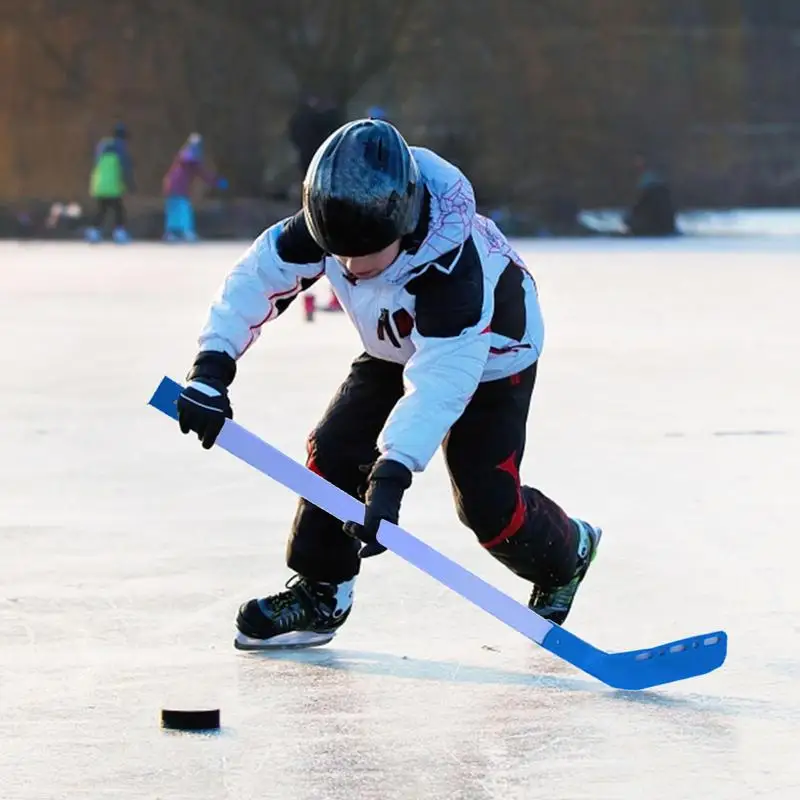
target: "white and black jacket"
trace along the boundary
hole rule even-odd
[[[237,360],[258,337],[264,324],[278,317],[298,294],[325,274],[341,304],[359,333],[367,354],[404,365],[405,393],[387,420],[377,443],[383,456],[400,461],[413,471],[422,471],[468,403],[479,383],[513,375],[537,361],[543,345],[543,326],[535,282],[494,222],[477,214],[472,185],[458,169],[428,149],[412,147],[426,185],[426,203],[416,232],[403,241],[403,252],[385,272],[367,280],[354,280],[336,259],[322,251],[311,238],[301,212],[266,229],[231,270],[214,301],[199,339],[201,351],[224,351]]]

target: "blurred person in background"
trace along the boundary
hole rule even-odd
[[[194,210],[191,198],[191,192],[195,179],[199,178],[209,186],[223,190],[228,187],[227,181],[206,167],[204,161],[204,145],[202,136],[195,132],[190,135],[175,157],[163,180],[162,188],[165,200],[165,226],[164,239],[169,242],[180,241],[197,241],[198,237],[196,232]]]
[[[638,195],[634,204],[625,217],[625,223],[628,235],[642,237],[658,237],[675,235],[679,232],[676,225],[676,214],[670,188],[666,180],[650,167],[643,156],[637,155],[634,162],[638,177],[637,189]]]
[[[132,162],[127,145],[128,133],[124,124],[120,123],[115,126],[112,136],[102,138],[95,148],[94,161],[90,181],[90,195],[96,202],[96,214],[93,225],[86,229],[86,239],[91,242],[102,241],[106,216],[111,212],[114,223],[112,235],[115,242],[122,243],[129,241],[129,236],[125,227],[124,195],[135,188],[133,176]]]
[[[303,177],[316,151],[329,135],[339,128],[344,121],[340,110],[333,102],[320,98],[315,95],[309,95],[302,100],[289,121],[289,139],[297,151],[299,169]]]
[[[391,122],[387,113],[382,107],[376,105],[372,105],[367,110],[367,118],[372,119],[378,120],[382,120],[387,122]]]
[[[298,163],[302,176],[304,176],[315,153],[326,139],[343,124],[343,119],[340,111],[334,103],[314,95],[309,95],[303,99],[289,121],[289,138],[297,151]],[[342,312],[342,308],[335,293],[331,290],[327,305],[318,309],[314,293],[308,293],[304,299],[305,319],[310,322],[314,320],[315,311]]]

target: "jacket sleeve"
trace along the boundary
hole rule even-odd
[[[261,327],[281,314],[297,295],[312,285],[323,274],[325,253],[316,245],[308,231],[301,211],[294,216],[275,224],[261,234],[235,265],[224,281],[212,303],[199,338],[200,351],[222,351],[237,360],[260,335]]]
[[[135,191],[136,187],[133,170],[133,161],[127,146],[123,143],[121,143],[118,151],[121,162],[125,184],[128,191]]]
[[[493,312],[493,295],[484,285],[483,269],[477,249],[470,237],[464,244],[451,271],[446,274],[433,266],[406,287],[415,296],[415,327],[411,335],[416,350],[404,368],[405,393],[391,413],[379,437],[378,446],[383,457],[399,461],[413,471],[424,470],[449,430],[462,414],[479,384],[489,355],[490,337],[486,334]]]

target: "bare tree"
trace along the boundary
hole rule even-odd
[[[29,87],[35,91],[53,98],[73,100],[85,95],[91,80],[88,64],[99,31],[90,31],[74,13],[70,14],[65,5],[57,0],[8,0],[0,5],[0,24],[19,32],[31,47],[28,58]],[[102,4],[88,0],[84,7],[89,11],[89,16],[100,9],[90,7]]]
[[[406,36],[421,0],[275,0],[265,5],[246,0],[230,0],[226,5],[226,15],[246,36],[255,37],[265,51],[276,54],[295,81],[295,90],[325,94],[338,104],[345,105],[375,76],[389,69],[406,43]]]

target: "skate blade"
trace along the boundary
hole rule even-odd
[[[325,645],[333,639],[335,632],[322,633],[307,631],[293,631],[267,639],[255,639],[238,632],[234,640],[234,647],[239,650],[248,651],[258,651],[275,650],[298,649],[314,647]]]

